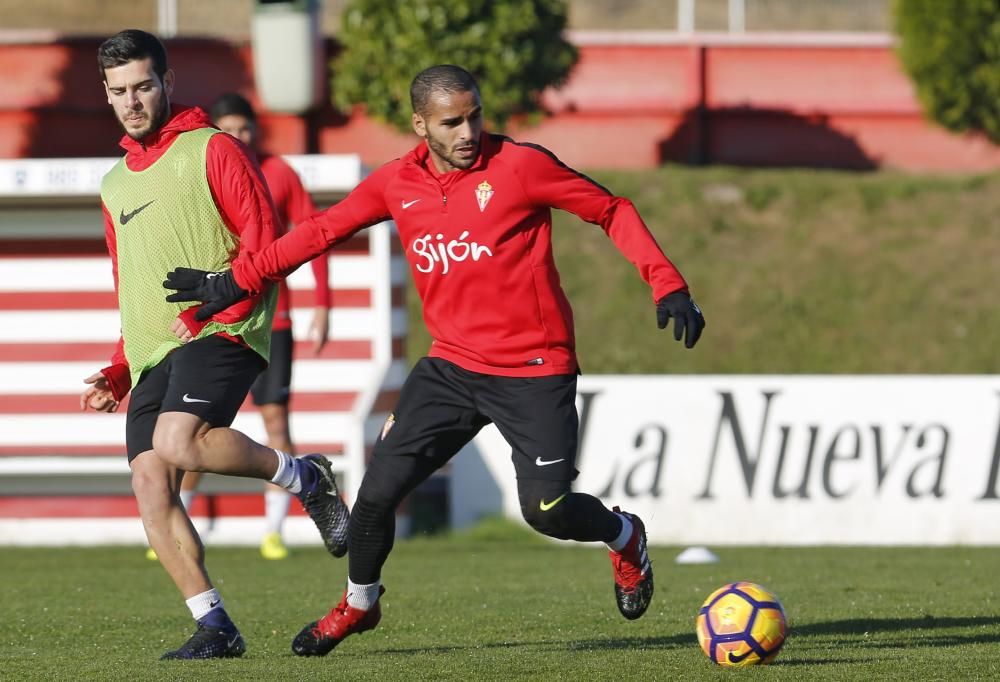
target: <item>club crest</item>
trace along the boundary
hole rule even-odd
[[[395,424],[394,414],[390,413],[383,425],[381,432],[380,440],[384,440],[389,432]]]
[[[481,182],[476,189],[476,198],[481,212],[484,211],[494,193],[492,186],[486,181]]]

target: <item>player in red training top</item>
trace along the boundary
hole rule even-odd
[[[348,586],[341,600],[327,615],[305,627],[291,644],[298,655],[325,655],[349,635],[374,628],[380,620],[381,569],[393,545],[395,508],[405,496],[459,451],[486,424],[493,422],[512,447],[521,509],[525,520],[538,531],[553,538],[606,542],[612,559],[617,607],[628,620],[644,614],[654,590],[643,522],[633,514],[607,509],[597,497],[572,491],[578,433],[575,399],[578,370],[570,305],[560,287],[551,249],[551,208],[560,208],[601,227],[651,287],[660,329],[673,317],[675,338],[693,347],[705,324],[682,276],[661,250],[629,200],[617,196],[557,160],[548,150],[482,132],[482,108],[477,84],[467,71],[452,65],[438,65],[418,74],[410,87],[414,130],[424,140],[412,152],[373,171],[343,202],[310,219],[259,253],[237,257],[230,270],[218,274],[177,267],[164,283],[178,299],[205,301],[198,315],[206,315],[261,288],[363,228],[389,218],[395,219],[433,341],[429,354],[415,365],[376,445],[351,514],[348,537],[349,565]]]
[[[260,151],[256,113],[250,103],[238,93],[228,93],[219,97],[210,107],[209,114],[214,125],[242,142],[257,159],[273,199],[280,223],[278,230],[279,235],[316,212],[316,208],[295,171],[279,156]],[[250,390],[253,402],[259,409],[267,435],[267,445],[295,456],[289,425],[289,404],[294,340],[292,333],[290,293],[286,281],[279,282],[277,306],[272,327],[270,359],[269,365],[256,379]],[[267,559],[284,559],[289,554],[281,535],[282,525],[288,514],[290,496],[285,490],[270,484],[265,493],[266,528],[260,546],[261,555]],[[313,342],[313,353],[318,355],[327,341],[329,312],[328,259],[325,254],[311,261],[315,282],[315,308],[309,335]],[[196,471],[185,474],[180,494],[183,504],[190,509],[200,477]],[[157,556],[150,550],[150,558]]]

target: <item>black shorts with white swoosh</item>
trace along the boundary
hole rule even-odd
[[[126,420],[126,442],[129,462],[141,453],[152,449],[153,434],[159,414],[163,412],[183,412],[195,415],[217,428],[231,425],[253,382],[267,364],[255,351],[232,340],[213,335],[193,341],[173,351],[160,363],[144,373],[131,393]]]
[[[376,442],[364,484],[391,498],[400,498],[446,463],[487,424],[493,422],[512,448],[512,460],[517,478],[568,482],[574,480],[578,473],[575,466],[578,437],[578,416],[575,403],[577,378],[575,374],[525,378],[486,375],[466,370],[441,358],[423,358],[417,363],[404,384],[399,401]]]

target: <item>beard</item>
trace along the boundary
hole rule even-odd
[[[155,110],[149,113],[146,125],[141,128],[136,128],[130,129],[127,125],[125,118],[132,112],[127,112],[124,118],[120,117],[119,122],[123,129],[126,135],[136,141],[141,141],[150,135],[159,131],[169,117],[170,108],[168,99],[165,95],[159,102]]]
[[[429,148],[439,157],[443,159],[452,167],[456,169],[465,170],[473,166],[478,157],[478,153],[467,159],[463,159],[446,147],[444,143],[430,135],[426,137]],[[478,148],[478,139],[473,144]]]

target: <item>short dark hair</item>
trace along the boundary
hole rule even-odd
[[[166,50],[161,41],[153,34],[137,29],[128,29],[122,31],[103,42],[98,49],[98,57],[99,69],[102,80],[106,79],[106,69],[120,66],[132,61],[148,58],[152,59],[154,72],[161,80],[168,69]]]
[[[419,114],[426,112],[429,100],[433,92],[453,93],[458,92],[480,92],[474,76],[461,67],[449,64],[443,64],[430,67],[420,72],[413,80],[410,87],[410,98],[413,111]]]
[[[225,93],[217,98],[210,107],[209,114],[212,121],[216,122],[223,117],[231,115],[236,115],[244,117],[252,123],[256,123],[257,119],[255,111],[249,101],[238,93]]]

